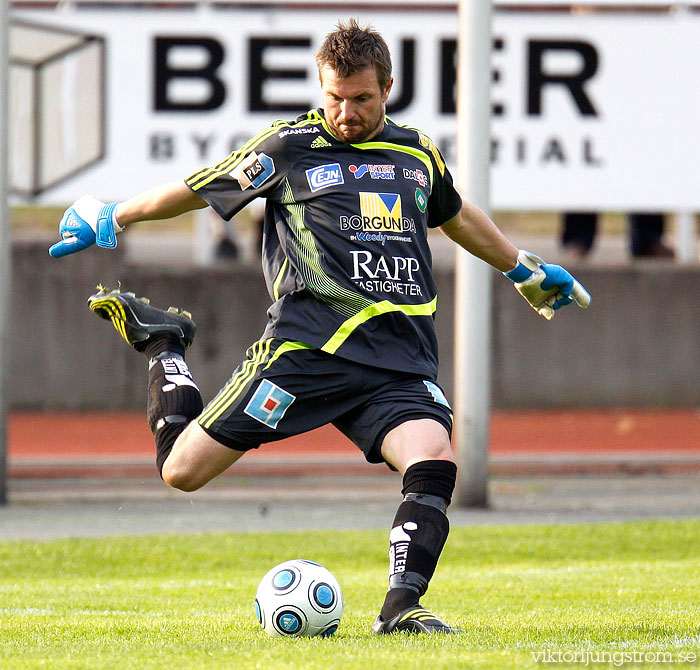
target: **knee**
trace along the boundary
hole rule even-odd
[[[404,471],[410,467],[419,463],[438,461],[447,462],[453,464],[456,468],[457,464],[455,455],[449,444],[445,445],[434,444],[432,445],[427,445],[423,448],[415,451],[405,464]]]
[[[194,471],[168,459],[164,464],[161,474],[163,481],[171,487],[186,492],[192,492],[202,487],[205,482],[200,479]]]
[[[449,442],[438,442],[427,445],[423,451],[423,460],[436,460],[449,461],[456,464],[456,458]]]

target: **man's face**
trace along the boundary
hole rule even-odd
[[[335,137],[345,143],[358,143],[366,141],[378,134],[383,129],[386,102],[393,82],[392,78],[383,90],[379,86],[376,70],[370,67],[345,78],[340,78],[331,67],[325,65],[320,72],[321,86],[323,98],[325,117],[329,127]]]

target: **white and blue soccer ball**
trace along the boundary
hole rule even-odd
[[[269,635],[293,637],[306,636],[330,636],[337,630],[343,613],[344,603],[340,585],[332,573],[320,564],[308,560],[296,559],[284,562],[271,569],[262,579],[258,587],[255,598],[255,609],[258,620],[263,628]]]

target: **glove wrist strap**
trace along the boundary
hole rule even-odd
[[[116,233],[123,229],[117,224],[114,212],[118,203],[111,203],[103,206],[98,215],[96,227],[96,244],[101,247],[111,249],[116,248],[117,244]]]
[[[523,263],[523,252],[519,251],[516,268],[502,274],[515,283],[520,283],[524,281],[532,274],[532,270]]]
[[[516,267],[512,270],[503,274],[508,278],[515,283],[521,283],[530,277],[533,272],[537,271],[544,261],[530,252],[523,250],[519,250]]]

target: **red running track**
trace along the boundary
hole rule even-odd
[[[664,453],[700,453],[700,410],[586,410],[553,410],[497,411],[492,414],[490,430],[491,451],[492,455],[537,454],[599,454],[625,452]],[[113,457],[152,457],[154,451],[153,440],[142,413],[83,413],[14,411],[8,416],[9,460],[18,459]],[[355,447],[335,429],[327,426],[303,435],[267,445],[252,457],[327,454],[341,455],[357,453]]]

